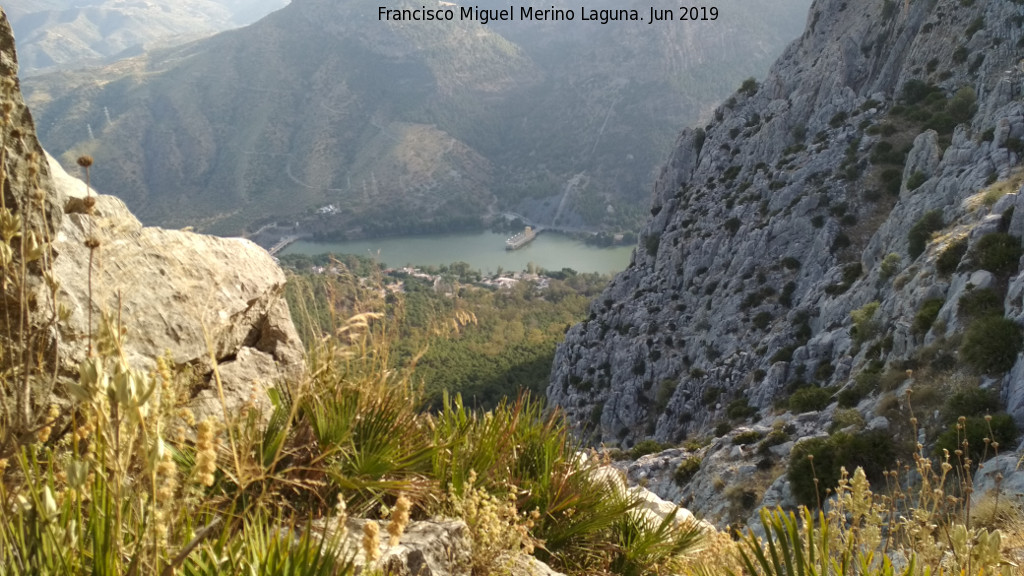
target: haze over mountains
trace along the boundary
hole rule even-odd
[[[723,7],[716,22],[611,23],[527,22],[480,24],[472,22],[380,22],[375,8],[356,1],[297,0],[252,25],[179,47],[157,50],[104,68],[32,77],[24,83],[45,146],[66,163],[84,152],[97,158],[92,179],[101,190],[121,196],[146,223],[195,226],[218,233],[237,233],[277,219],[304,220],[305,227],[325,234],[356,235],[472,227],[488,216],[507,211],[547,220],[560,204],[560,226],[610,230],[636,230],[645,217],[649,186],[679,129],[695,122],[748,76],[758,76],[804,24],[808,0],[762,0]],[[650,5],[601,1],[587,8],[634,7],[645,14]],[[314,209],[331,203],[340,209],[335,215],[312,215]]]
[[[287,0],[13,0],[3,3],[18,39],[20,71],[23,77],[53,70],[99,64],[138,54],[147,49],[178,44],[247,24],[287,4]]]

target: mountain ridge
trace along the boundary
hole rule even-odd
[[[500,210],[517,211],[537,220],[559,199],[567,181],[583,171],[589,176],[567,204],[567,222],[596,229],[634,226],[641,212],[636,205],[674,129],[688,119],[767,58],[764,53],[751,56],[704,25],[688,31],[669,22],[661,32],[671,38],[635,34],[624,47],[661,54],[711,34],[714,49],[729,52],[728,66],[739,71],[731,82],[710,74],[711,63],[655,57],[640,66],[628,66],[623,55],[610,73],[593,66],[572,66],[600,43],[601,34],[591,31],[579,48],[546,54],[563,64],[540,61],[537,50],[526,50],[537,35],[521,31],[522,45],[500,35],[506,30],[474,23],[376,22],[376,12],[354,3],[304,2],[295,3],[246,28],[90,72],[36,77],[26,83],[28,97],[40,120],[41,139],[65,162],[86,150],[96,158],[96,183],[125,199],[142,220],[233,233],[273,221],[301,219],[314,233],[360,234],[362,225],[374,217],[387,225],[374,233],[446,225],[475,225]],[[424,172],[400,161],[404,150],[391,150],[376,163],[354,163],[360,150],[392,125],[421,124],[420,134],[433,133],[431,148],[451,137],[468,151],[445,158],[440,169]],[[429,209],[411,210],[393,199],[410,190],[443,191]],[[681,92],[676,77],[689,69],[706,71],[716,88]],[[349,207],[349,212],[327,220],[310,217],[314,208],[328,204]],[[767,31],[753,40],[779,44],[782,31]],[[602,27],[602,34],[626,35],[621,24]],[[784,3],[792,12],[803,0]]]
[[[239,2],[235,0],[188,0],[173,2],[135,2],[119,0],[97,0],[81,2],[66,0],[53,0],[49,2],[14,0],[4,5],[19,41],[21,75],[29,76],[60,68],[65,69],[101,64],[140,53],[145,50],[198,38],[226,29],[247,24],[270,11],[285,4],[287,0],[262,0],[251,2]]]

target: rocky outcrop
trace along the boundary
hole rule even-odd
[[[37,328],[34,333],[49,341],[39,346],[58,375],[75,376],[79,364],[89,354],[90,334],[94,337],[104,313],[118,322],[125,336],[124,356],[136,368],[151,369],[157,357],[166,356],[177,366],[192,365],[201,379],[190,392],[196,417],[220,416],[247,403],[266,403],[265,389],[287,370],[301,367],[303,352],[283,296],[284,274],[265,251],[248,241],[142,226],[119,199],[86,191],[85,183],[68,175],[60,165],[44,154],[36,139],[32,119],[17,89],[17,63],[10,29],[5,18],[0,18],[0,59],[6,111],[3,124],[5,205],[25,221],[25,231],[13,240],[15,259],[22,258],[18,240],[28,243],[29,232],[42,247],[40,258],[25,257],[27,297],[12,293],[5,304],[10,310],[27,310],[29,323]],[[225,393],[225,407],[212,389],[215,366]],[[14,282],[8,274],[4,286]]]
[[[62,286],[57,299],[71,312],[62,327],[61,361],[68,366],[77,366],[87,352],[89,309],[95,326],[103,313],[119,316],[126,330],[127,358],[133,365],[150,368],[156,356],[168,355],[176,365],[197,365],[208,385],[195,390],[192,406],[198,418],[222,414],[223,409],[214,387],[212,371],[216,365],[226,397],[227,409],[232,412],[247,402],[265,403],[264,389],[281,376],[279,366],[298,367],[302,361],[302,348],[283,297],[285,275],[265,250],[244,239],[207,236],[184,231],[142,226],[117,197],[98,195],[91,214],[84,213],[85,183],[71,177],[51,158],[51,167],[58,190],[68,199],[54,245],[59,257],[54,260],[54,273]],[[91,261],[86,241],[91,238],[100,243]],[[91,294],[87,279],[92,276]]]
[[[866,425],[883,415],[906,367],[930,371],[928,385],[942,397],[961,384],[999,389],[1019,418],[1024,415],[1024,368],[952,382],[961,364],[958,344],[970,319],[959,308],[960,296],[985,284],[999,288],[1006,317],[1023,321],[1019,268],[987,269],[977,255],[980,239],[997,232],[1021,233],[1020,170],[1024,132],[1024,72],[1018,64],[1024,6],[1005,0],[964,5],[953,0],[908,3],[874,0],[853,6],[841,0],[817,0],[811,8],[804,35],[787,49],[761,83],[745,83],[704,128],[685,130],[654,188],[649,219],[631,263],[591,305],[589,319],[571,329],[556,355],[547,396],[566,411],[586,440],[629,447],[644,437],[671,443],[744,424],[767,427],[787,409],[790,395],[800,388],[826,388],[834,407],[837,392],[865,384],[843,409],[854,409]],[[694,501],[695,512],[718,509],[729,486],[743,482],[741,474],[734,482],[723,478],[714,498]],[[920,415],[921,438],[934,439],[938,418],[929,411]],[[869,379],[881,371],[890,376],[885,390]],[[945,258],[940,271],[936,261],[959,240],[966,242]],[[829,419],[821,412],[817,432],[823,433]],[[918,319],[926,304],[938,314]]]
[[[472,544],[465,521],[439,518],[410,523],[401,536],[397,545],[391,547],[386,537],[381,539],[378,550],[379,558],[372,566],[367,566],[366,552],[363,546],[363,528],[370,520],[351,518],[346,520],[345,531],[339,543],[343,556],[351,557],[357,573],[372,573],[376,571],[393,576],[469,576],[472,557]],[[530,555],[520,553],[509,555],[496,561],[496,565],[501,567],[501,573],[510,576],[565,576]],[[328,521],[314,522],[314,528],[330,540],[337,537],[338,526]],[[379,533],[386,534],[387,522],[383,522]]]
[[[386,574],[398,576],[453,576],[468,575],[472,549],[467,525],[461,521],[450,520],[446,521],[412,523],[403,534],[397,546],[388,546],[386,537],[381,544],[380,559],[376,566]],[[365,553],[361,546],[362,527],[368,520],[353,519],[349,521],[347,545],[358,552],[355,561],[357,565],[366,566]]]

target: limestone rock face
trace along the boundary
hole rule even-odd
[[[125,328],[128,360],[135,366],[150,368],[157,357],[168,353],[176,365],[194,364],[207,374],[208,387],[197,391],[193,405],[198,419],[223,413],[210,372],[216,364],[230,411],[249,401],[266,402],[262,390],[280,376],[279,366],[300,366],[302,349],[283,298],[284,274],[267,252],[247,240],[215,237],[182,231],[142,226],[117,197],[99,195],[91,215],[83,212],[86,184],[70,176],[50,157],[50,168],[58,191],[68,199],[53,247],[59,255],[54,262],[54,273],[62,285],[57,299],[72,312],[62,330],[61,363],[74,368],[87,355],[90,307],[94,329],[103,313],[119,316]],[[101,244],[91,259],[92,294],[89,290],[90,256],[85,241],[92,237]]]
[[[974,492],[972,496],[973,503],[977,505],[982,499],[1000,497],[1008,499],[1012,502],[1020,504],[1024,498],[1024,471],[1020,470],[1021,453],[1010,453],[1002,454],[988,461],[974,475]]]
[[[850,338],[851,311],[879,299],[880,335],[893,335],[893,354],[906,358],[933,336],[913,334],[910,325],[922,300],[947,295],[950,285],[967,280],[933,274],[933,259],[954,239],[979,227],[971,242],[997,224],[1002,214],[966,201],[994,180],[1010,179],[1020,155],[982,134],[986,131],[1024,135],[1024,104],[1019,99],[1024,72],[1016,70],[1017,56],[1011,49],[979,49],[985,65],[973,70],[954,64],[947,38],[958,35],[965,15],[951,16],[952,1],[901,4],[871,2],[855,10],[841,10],[841,0],[819,0],[812,6],[805,34],[785,51],[765,80],[736,94],[701,131],[685,130],[654,188],[650,221],[642,233],[632,262],[591,305],[591,318],[573,327],[557,352],[548,394],[594,442],[632,443],[646,437],[673,441],[722,419],[731,400],[743,399],[759,410],[770,406],[795,379],[811,380],[821,365],[819,384],[844,384],[863,363],[865,351]],[[871,151],[882,138],[867,128],[889,122],[905,85],[912,80],[934,83],[949,98],[963,86],[977,94],[976,113],[941,145],[935,132],[924,129],[910,141],[898,199],[875,190],[883,165],[871,161]],[[939,210],[948,232],[914,260],[907,254],[908,231],[926,212]],[[971,15],[993,23],[1020,16],[1021,8],[1010,1],[977,3]],[[989,39],[978,46],[1001,46],[1018,41],[1018,33],[996,24],[977,33]],[[893,252],[899,257],[897,274],[883,278],[880,263]],[[934,57],[945,79],[919,74]],[[905,183],[917,172],[926,179],[911,191]]]
[[[1020,139],[1024,138],[1024,70],[1019,63],[1020,28],[1004,25],[1024,19],[1024,7],[1009,0],[997,0],[965,6],[954,0],[912,2],[817,0],[811,7],[804,34],[785,51],[762,81],[745,85],[700,128],[684,130],[654,186],[650,214],[631,263],[591,305],[588,319],[570,329],[556,354],[548,390],[549,401],[563,409],[585,441],[628,448],[646,438],[674,444],[693,436],[723,438],[716,425],[769,427],[788,408],[788,397],[800,387],[832,387],[831,410],[837,413],[834,391],[852,388],[868,367],[898,376],[907,368],[926,368],[939,375],[960,366],[958,343],[971,319],[960,313],[959,299],[969,291],[993,285],[1004,296],[1004,316],[1024,324],[1024,275],[986,270],[974,254],[980,239],[995,232],[1023,233]],[[759,464],[779,475],[788,457],[769,460],[715,440],[703,465],[720,480],[699,472],[688,487],[671,486],[669,459],[648,485],[666,499],[694,495],[693,510],[719,522],[729,509],[726,494],[744,494],[747,467]],[[852,410],[873,427],[906,427],[909,418],[885,412],[882,399],[895,406],[892,395],[874,387]],[[1007,375],[990,375],[985,382],[1000,389],[1017,419],[1024,419],[1024,365],[1019,361]],[[927,106],[913,95],[925,86],[951,111],[959,97],[962,109],[938,122],[909,120]],[[936,268],[937,259],[959,240],[966,243],[966,254],[949,270]],[[924,252],[910,251],[911,231],[927,220],[940,225],[917,234],[924,240]],[[817,427],[794,435],[825,433],[831,411],[806,414]],[[851,313],[873,303],[878,307],[864,326],[855,326]],[[933,438],[939,416],[919,415],[923,434]],[[941,302],[936,321],[922,324],[917,314]],[[944,395],[953,382],[934,384]]]
[[[39,145],[32,120],[19,91],[14,40],[6,17],[0,12],[0,89],[3,102],[0,129],[4,151],[4,206],[26,223],[10,243],[16,265],[25,258],[24,293],[5,287],[6,319],[22,313],[34,339],[47,368],[56,368],[59,376],[76,378],[78,364],[89,354],[89,334],[95,331],[104,313],[119,320],[126,333],[126,359],[137,368],[150,369],[158,356],[168,355],[176,365],[193,365],[204,378],[192,392],[197,417],[219,416],[250,401],[266,402],[264,389],[287,370],[301,367],[302,349],[282,294],[285,276],[267,252],[245,240],[206,236],[183,231],[143,227],[119,199],[86,191],[85,183],[68,175]],[[219,372],[227,406],[211,390],[215,365]],[[44,247],[41,256],[31,260],[20,254],[35,241]],[[33,400],[21,396],[18,409],[30,423]],[[12,323],[1,332],[12,335],[21,325]],[[86,241],[99,244],[91,255]],[[52,300],[47,286],[58,286]],[[54,320],[62,308],[67,319]],[[33,401],[42,405],[49,400],[41,397]]]

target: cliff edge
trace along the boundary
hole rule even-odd
[[[30,113],[20,94],[13,35],[5,15],[0,12],[0,67],[3,119],[0,125],[3,148],[5,242],[3,247],[5,312],[4,348],[18,353],[4,355],[5,368],[16,371],[31,349],[41,373],[32,393],[17,391],[19,410],[28,423],[51,402],[50,391],[60,397],[64,378],[77,379],[78,366],[88,355],[104,313],[118,322],[124,337],[123,355],[131,366],[152,370],[158,357],[168,358],[175,367],[191,366],[196,379],[192,390],[184,391],[197,418],[218,417],[247,403],[266,404],[265,387],[302,364],[303,350],[282,295],[286,276],[264,250],[249,241],[142,226],[119,199],[88,190],[85,183],[67,174],[39,145]],[[222,406],[214,387],[214,367],[223,383],[226,406]]]

